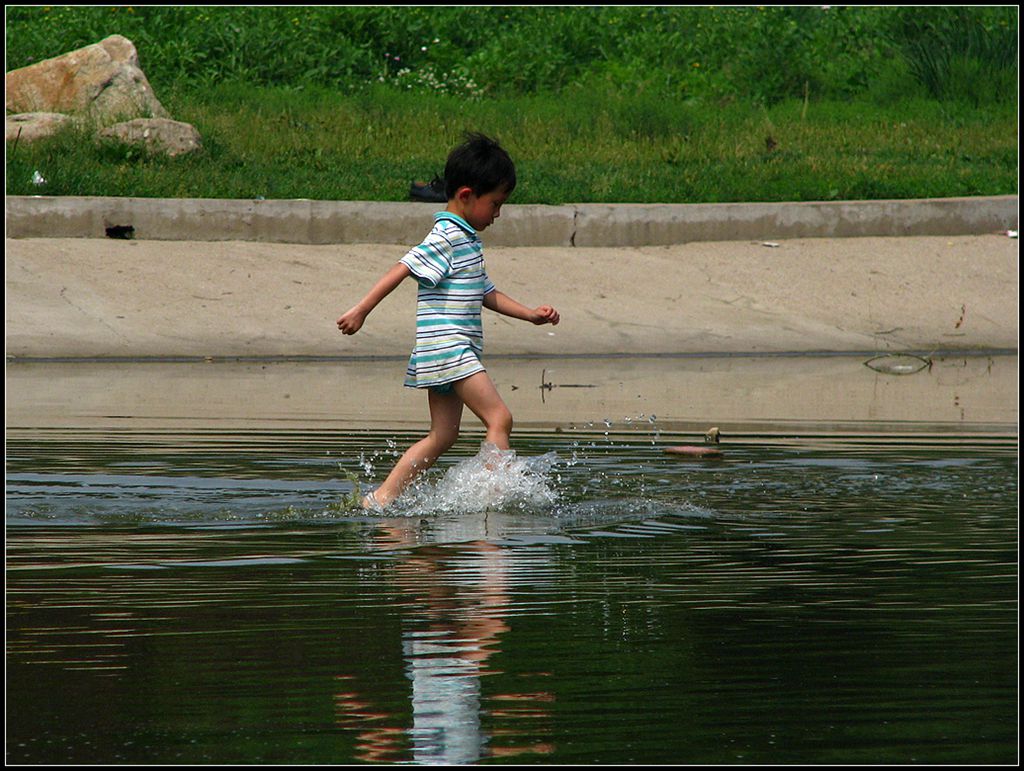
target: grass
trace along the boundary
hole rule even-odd
[[[352,96],[325,89],[262,88],[224,83],[201,94],[173,94],[163,100],[174,117],[194,124],[203,136],[204,149],[194,156],[175,159],[146,156],[122,145],[96,143],[89,134],[72,130],[50,141],[7,147],[7,194],[87,195],[218,198],[303,198],[333,200],[406,200],[409,182],[441,172],[448,151],[469,127],[498,136],[516,160],[520,179],[516,203],[790,201],[938,197],[1009,194],[1017,191],[1017,115],[1013,105],[980,108],[920,98],[883,107],[850,101],[809,102],[786,100],[770,106],[675,103],[641,93],[598,93],[582,87],[556,95],[530,95],[470,101],[447,95],[414,93],[381,86]],[[37,169],[48,182],[40,187],[30,182]]]
[[[466,128],[500,137],[517,162],[520,182],[514,200],[522,203],[783,201],[995,195],[1017,193],[1017,12],[1014,7],[748,6],[482,6],[290,6],[12,6],[6,10],[8,67],[21,67],[118,33],[134,40],[146,75],[171,116],[196,125],[205,143],[201,153],[168,161],[113,143],[98,144],[82,129],[35,144],[7,142],[7,194],[362,200],[405,200],[410,180],[431,178]],[[36,170],[47,182],[32,184]]]

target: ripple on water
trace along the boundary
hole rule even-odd
[[[355,471],[365,485],[387,472],[401,443],[384,434],[129,435],[8,437],[8,698],[34,707],[13,712],[8,721],[8,760],[32,762],[433,762],[515,757],[530,762],[797,762],[1003,761],[1012,756],[1015,725],[1017,459],[1014,447],[853,445],[732,446],[721,462],[677,463],[637,437],[527,437],[517,454],[481,453],[469,441],[439,465],[398,508],[380,516],[337,505],[353,488],[341,471]]]

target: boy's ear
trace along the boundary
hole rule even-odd
[[[455,199],[456,199],[463,203],[467,203],[469,199],[469,196],[474,195],[472,188],[468,186],[462,186],[455,191]]]

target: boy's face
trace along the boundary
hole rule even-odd
[[[455,199],[461,206],[463,219],[477,231],[482,231],[492,224],[500,215],[500,209],[509,196],[509,192],[503,188],[477,196],[469,187],[459,189]]]

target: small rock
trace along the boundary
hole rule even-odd
[[[27,143],[52,136],[71,124],[74,120],[69,116],[61,113],[47,112],[30,112],[6,116],[5,127],[5,138],[8,143],[15,140]]]
[[[149,119],[141,118],[116,124],[101,131],[100,137],[106,139],[114,139],[121,142],[146,148],[149,152],[162,153],[172,157],[197,151],[203,146],[199,132],[190,124],[163,118]]]

